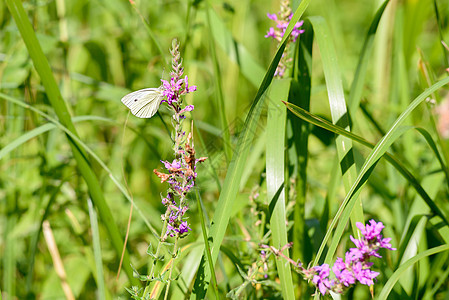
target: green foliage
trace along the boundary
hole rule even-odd
[[[333,261],[352,245],[348,234],[358,235],[354,222],[373,218],[385,224],[384,234],[398,250],[385,252],[372,269],[381,272],[373,290],[375,299],[432,299],[449,297],[449,168],[449,138],[442,129],[449,112],[440,105],[448,98],[449,38],[449,2],[435,0],[370,2],[338,1],[292,1],[294,23],[303,18],[305,32],[292,48],[291,78],[279,80],[272,78],[287,43],[278,46],[263,37],[272,24],[265,14],[279,11],[279,1],[85,1],[30,1],[8,0],[0,3],[0,240],[0,299],[42,299],[59,298],[94,299],[139,298],[144,289],[139,281],[148,281],[152,296],[164,297],[168,269],[174,264],[169,298],[306,299],[315,292],[296,272],[292,263],[301,260],[305,267]],[[160,198],[168,186],[152,173],[162,167],[160,160],[172,161],[168,111],[163,105],[152,119],[139,119],[129,114],[120,99],[132,90],[161,86],[160,78],[169,79],[169,48],[174,37],[180,40],[185,73],[198,90],[186,97],[186,103],[195,105],[191,120],[184,121],[185,130],[193,132],[197,155],[209,158],[195,170],[198,175],[188,214],[191,233],[180,241],[177,253],[156,252],[164,209]],[[370,288],[360,285],[341,298],[370,299]],[[44,233],[54,235],[57,251],[49,245]],[[282,251],[282,255],[272,252],[260,255],[266,245]],[[154,262],[156,267],[154,279],[145,277]],[[62,267],[55,262],[59,255]]]

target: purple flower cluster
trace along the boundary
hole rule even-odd
[[[294,14],[290,14],[287,18],[287,21],[284,17],[284,19],[279,18],[278,20],[278,14],[280,18],[281,17],[281,13],[280,12],[277,14],[273,14],[267,13],[268,18],[276,22],[276,30],[274,27],[270,27],[270,28],[267,33],[264,37],[267,38],[271,37],[279,42],[281,41],[283,37],[291,19],[293,15]],[[291,34],[292,40],[292,42],[295,42],[300,34],[304,33],[304,30],[299,28],[303,25],[304,21],[300,21],[295,24],[294,29],[293,29]]]
[[[167,102],[169,106],[173,106],[174,101],[176,104],[181,96],[191,92],[196,91],[197,87],[188,85],[188,77],[186,76],[183,78],[178,78],[181,76],[175,76],[172,72],[172,76],[170,82],[165,80],[161,79],[162,85],[162,93],[166,98],[161,102]],[[181,67],[180,75],[183,72]]]
[[[338,293],[342,293],[350,287],[358,282],[362,284],[370,286],[374,284],[374,279],[381,273],[370,270],[373,263],[368,261],[372,257],[382,258],[378,252],[382,248],[390,250],[397,250],[390,245],[391,238],[383,238],[381,232],[384,226],[381,222],[376,222],[370,219],[369,224],[365,226],[359,222],[356,224],[362,235],[361,239],[356,239],[350,235],[350,239],[355,243],[356,248],[351,248],[345,255],[345,260],[338,258],[332,268],[335,278],[330,279],[330,267],[327,263],[320,266],[316,266],[304,271],[305,278],[311,280],[317,287],[321,294],[325,295],[330,290]]]
[[[161,182],[167,181],[170,186],[166,197],[162,199],[162,203],[167,207],[167,213],[164,218],[168,217],[168,222],[166,235],[174,236],[177,232],[181,236],[191,230],[186,221],[183,221],[184,215],[188,210],[188,206],[185,200],[187,195],[194,186],[195,180],[197,176],[196,169],[196,164],[205,160],[206,158],[195,159],[193,147],[190,145],[191,135],[188,136],[184,150],[181,150],[183,155],[180,159],[176,159],[171,163],[167,161],[161,161],[164,165],[168,173],[162,173],[154,170],[157,176],[161,178]],[[180,199],[178,204],[175,199]]]
[[[277,14],[273,14],[267,13],[268,18],[272,20],[276,23],[276,27],[270,27],[264,38],[271,38],[279,42],[280,42],[284,36],[286,30],[291,20],[293,15],[290,6],[290,0],[283,0],[281,3],[281,9]],[[282,78],[286,72],[287,66],[291,63],[292,59],[286,57],[285,53],[284,53],[275,72],[274,76]],[[300,34],[304,33],[304,29],[300,29],[304,22],[305,21],[300,21],[295,24],[293,29],[289,40],[285,49],[287,53],[289,44],[296,41]]]
[[[168,235],[173,236],[182,237],[191,229],[188,224],[183,218],[188,209],[186,197],[193,187],[197,176],[196,169],[196,163],[204,161],[206,158],[195,159],[195,153],[191,133],[186,139],[186,133],[182,128],[182,123],[185,118],[185,113],[194,110],[194,105],[183,106],[182,96],[197,90],[196,86],[189,86],[187,76],[183,77],[183,69],[179,51],[179,45],[175,40],[170,51],[172,55],[172,68],[170,81],[162,80],[161,92],[165,96],[162,102],[166,102],[173,113],[173,118],[172,123],[174,127],[174,147],[173,147],[175,158],[171,163],[168,161],[161,161],[166,169],[167,173],[160,172],[155,169],[154,172],[163,182],[167,181],[169,185],[167,196],[162,199],[162,202],[167,209],[162,218],[167,224],[164,240]]]
[[[172,69],[173,69],[170,73],[171,77],[170,81],[165,80],[161,79],[162,85],[162,95],[166,97],[161,102],[166,102],[171,108],[175,110],[175,113],[180,113],[181,107],[181,96],[185,95],[189,93],[197,90],[197,86],[189,86],[188,81],[188,77],[186,76],[182,78],[183,73],[182,60],[180,56],[179,48],[179,44],[177,42],[173,42],[170,52],[172,55]],[[193,111],[193,105],[189,105],[190,109],[189,111]]]

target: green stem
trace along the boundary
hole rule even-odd
[[[172,279],[172,274],[175,263],[175,261],[177,257],[178,245],[179,237],[179,233],[178,233],[175,238],[175,240],[172,257],[172,261],[170,266],[169,277],[167,285],[164,299],[167,300],[168,298],[168,297],[170,286]]]

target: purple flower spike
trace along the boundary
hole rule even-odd
[[[352,235],[350,238],[354,243],[356,247],[348,250],[345,255],[345,261],[341,258],[337,258],[332,269],[336,279],[329,279],[329,265],[325,264],[307,270],[303,269],[304,278],[312,281],[324,296],[330,290],[337,293],[343,293],[349,288],[358,282],[365,285],[369,286],[373,285],[376,277],[381,273],[370,270],[374,263],[369,261],[371,257],[381,257],[378,252],[380,248],[397,250],[390,245],[391,238],[383,238],[381,234],[384,226],[381,222],[377,222],[370,220],[368,225],[364,226],[361,222],[356,224],[363,236],[359,239],[355,239]]]
[[[276,23],[275,26],[269,28],[269,29],[264,37],[267,38],[271,38],[277,41],[277,42],[281,42],[285,34],[287,28],[291,21],[293,15],[291,10],[289,1],[282,1],[280,10],[277,14],[273,14],[267,13],[268,18]],[[282,78],[284,75],[287,68],[292,61],[292,59],[287,57],[283,55],[275,72],[274,77]],[[290,36],[285,51],[288,52],[289,43],[296,42],[297,38],[305,31],[300,29],[304,22],[300,21],[295,23]]]

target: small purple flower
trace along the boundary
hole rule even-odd
[[[313,269],[319,273],[313,277],[312,282],[316,285],[317,285],[322,295],[325,295],[330,288],[331,290],[331,282],[330,282],[328,277],[330,273],[330,269],[328,264],[324,264],[320,266],[315,266]]]
[[[185,85],[185,90],[184,92],[185,94],[196,91],[197,90],[197,86],[189,86],[188,82],[188,78],[186,74],[184,81]]]
[[[172,163],[170,163],[167,161],[162,161],[161,159],[161,161],[164,165],[166,169],[170,171],[174,170],[179,169],[182,167],[181,163],[179,162],[175,159]]]
[[[278,15],[274,14],[267,13],[267,17],[272,20],[275,21],[277,21],[277,16]]]
[[[271,37],[275,39],[276,38],[276,34],[274,28],[272,27],[271,26],[267,33],[264,37],[266,38]]]
[[[267,33],[264,37],[268,38],[270,37],[277,40],[277,41],[281,41],[290,22],[293,15],[292,13],[287,17],[280,17],[283,15],[280,11],[278,14],[273,14],[267,13],[268,18],[276,22],[276,30],[274,27],[270,27]],[[292,38],[292,42],[295,42],[297,38],[300,34],[304,33],[305,31],[299,28],[303,25],[304,21],[300,21],[295,24],[291,34]],[[278,17],[279,14],[279,19]]]
[[[389,243],[391,240],[391,238],[383,238],[383,239],[381,238],[379,242],[379,246],[380,248],[384,248],[390,250],[396,250],[396,248],[392,248],[391,244]]]
[[[180,234],[186,233],[190,230],[192,229],[188,226],[188,225],[187,221],[182,221],[180,225],[178,230],[176,231]]]
[[[345,258],[348,263],[349,263],[363,259],[364,256],[362,252],[357,248],[350,248],[350,249],[347,253],[346,251]]]
[[[353,273],[349,270],[347,268],[346,264],[343,260],[342,258],[337,258],[337,259],[332,269],[338,281],[339,281],[347,287],[350,285],[355,283],[355,279]]]
[[[185,112],[189,112],[194,110],[194,106],[192,105],[187,105],[186,107],[179,112],[181,114]]]
[[[381,273],[372,271],[368,268],[364,268],[362,262],[357,262],[353,264],[352,269],[354,273],[355,278],[362,284],[367,285],[369,286],[374,284],[373,279],[374,279]]]
[[[373,219],[369,221],[371,225],[366,225],[365,227],[362,223],[358,222],[357,221],[356,225],[359,229],[364,237],[368,240],[376,239],[380,234],[384,226],[381,222],[376,223]]]

